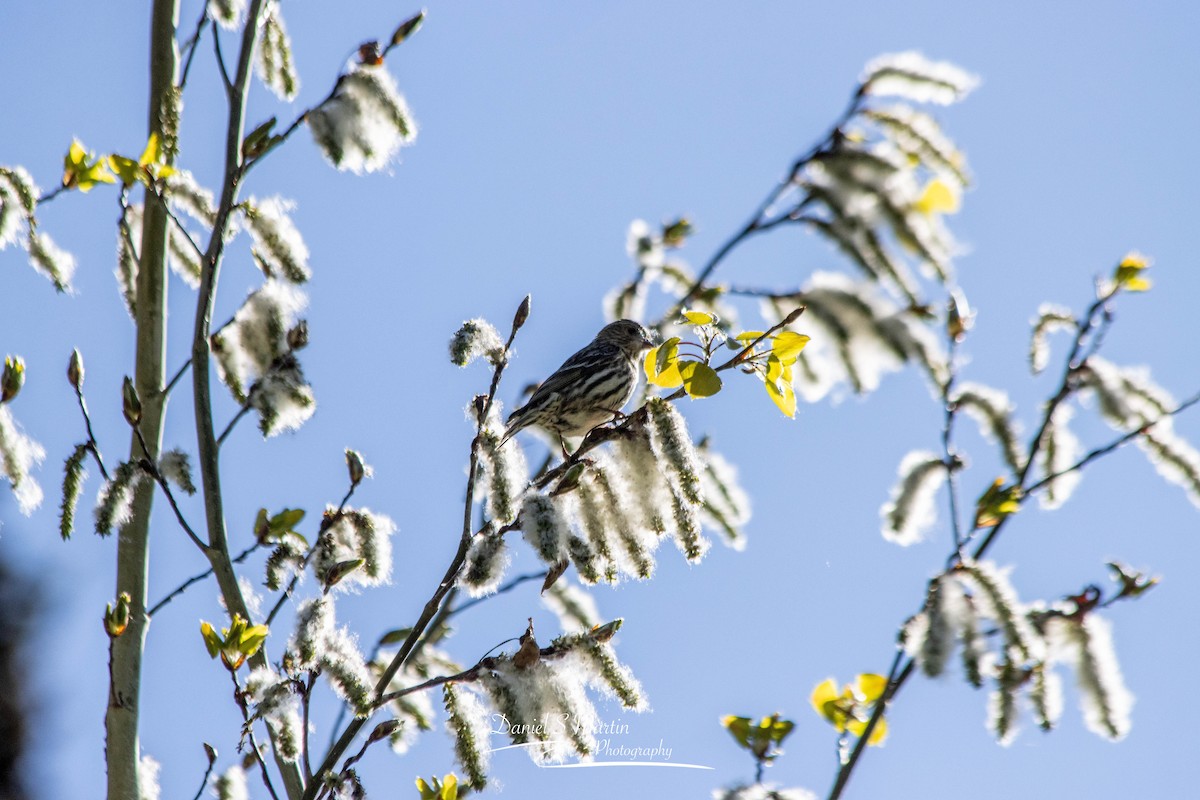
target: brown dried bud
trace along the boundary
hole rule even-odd
[[[374,66],[382,64],[383,60],[378,41],[371,40],[362,44],[358,49],[358,55],[361,63],[365,65]]]
[[[309,336],[307,320],[300,320],[287,334],[287,343],[290,350],[297,351],[303,349],[309,344]]]
[[[527,320],[531,309],[531,295],[526,295],[519,307],[514,317],[513,324],[513,331],[519,330]]]
[[[527,630],[520,638],[520,647],[512,659],[514,666],[520,669],[527,669],[536,665],[540,659],[540,648],[535,638],[532,618],[529,618]]]

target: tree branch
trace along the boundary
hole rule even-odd
[[[193,406],[209,548],[207,554],[229,614],[251,619],[229,555],[220,480],[219,449],[213,423],[209,335],[225,240],[224,235],[237,199],[244,168],[242,146],[253,56],[265,0],[251,0],[242,32],[235,79],[231,83],[220,50],[220,35],[213,30],[214,49],[227,89],[229,109],[225,141],[225,163],[220,200],[202,266],[192,341]],[[298,765],[284,761],[276,749],[275,759],[289,800],[297,800],[304,791],[304,780]],[[249,659],[253,667],[265,666],[269,663],[264,646]]]

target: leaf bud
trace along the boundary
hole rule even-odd
[[[519,307],[514,317],[513,324],[513,331],[519,330],[527,320],[531,309],[531,295],[526,295]]]
[[[360,454],[351,449],[346,449],[345,454],[351,486],[354,487],[358,486],[366,475],[366,469],[362,461]]]
[[[4,363],[3,374],[0,380],[0,403],[6,403],[15,398],[20,391],[25,381],[25,364],[22,358],[18,356],[7,356]]]
[[[391,40],[391,45],[395,46],[400,44],[417,32],[423,24],[426,15],[426,11],[423,8],[418,14],[406,20],[399,25],[393,34]]]
[[[135,428],[140,422],[142,413],[142,409],[136,388],[133,381],[130,377],[126,376],[124,379],[122,392],[123,408],[123,414],[129,425]]]
[[[974,313],[970,307],[965,296],[960,290],[955,290],[950,295],[947,308],[947,331],[950,337],[956,342],[961,341],[967,331],[972,327],[974,319]]]
[[[104,626],[107,633],[110,637],[115,639],[124,633],[129,623],[131,596],[124,592],[118,596],[115,609],[112,604],[107,604],[104,619]]]
[[[67,373],[68,379],[72,387],[78,391],[82,391],[85,373],[82,357],[78,349],[74,349],[70,358]]]
[[[369,737],[369,742],[374,742],[382,740],[389,737],[402,727],[402,721],[397,719],[392,719],[380,723],[373,729]]]

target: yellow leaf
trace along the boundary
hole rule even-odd
[[[934,179],[927,184],[921,196],[914,205],[916,210],[926,215],[949,213],[950,214],[956,213],[959,209],[960,204],[958,192],[949,185],[940,179]]]
[[[769,396],[783,414],[789,418],[794,418],[797,406],[794,389],[790,383],[775,383],[767,380],[764,385]]]
[[[1140,273],[1150,266],[1150,260],[1139,252],[1130,252],[1124,257],[1115,270],[1114,279],[1119,286],[1127,291],[1134,292],[1147,291],[1152,285],[1149,279],[1142,277]]]
[[[96,158],[94,154],[87,152],[82,144],[77,140],[73,140],[64,161],[63,187],[76,188],[85,193],[98,183],[116,183],[116,177],[109,171],[106,158]]]
[[[786,365],[794,362],[810,340],[809,336],[787,331],[777,334],[772,343],[772,349],[773,355]]]
[[[839,697],[836,683],[833,678],[829,678],[817,685],[810,696],[810,702],[816,712],[831,723],[839,726],[844,719],[844,714],[837,709],[837,704]]]
[[[858,690],[867,703],[873,702],[883,695],[887,685],[887,678],[877,674],[859,674],[856,679]]]
[[[1138,270],[1148,268],[1151,262],[1148,257],[1136,251],[1130,251],[1122,260],[1118,266]]]
[[[145,166],[157,163],[161,161],[161,151],[159,139],[156,133],[151,133],[146,146],[138,161],[138,165]]]
[[[653,348],[646,354],[643,365],[648,381],[655,385],[666,388],[674,388],[682,385],[683,379],[680,374],[677,361],[673,361],[666,369],[659,371],[657,366],[660,347]]]
[[[793,377],[791,364],[785,364],[773,354],[768,357],[766,373],[764,383],[765,389],[772,400],[787,417],[794,418],[797,405],[794,390],[792,384]]]
[[[144,179],[144,174],[139,163],[123,156],[114,154],[109,156],[109,166],[125,186],[129,186]]]
[[[684,318],[690,323],[694,325],[707,325],[712,324],[717,320],[716,315],[709,313],[696,311],[684,310],[682,313]]]
[[[217,635],[212,625],[205,621],[201,621],[201,631],[204,642],[211,658],[215,658],[219,652],[223,643],[222,639]]]
[[[441,800],[457,800],[458,796],[458,787],[457,776],[453,773],[449,773],[444,776],[441,791]]]
[[[868,746],[876,746],[881,745],[886,738],[888,731],[886,719],[881,718],[875,726],[868,741]],[[867,724],[867,720],[851,720],[846,724],[846,729],[856,736],[861,737],[866,728]]]
[[[698,361],[677,362],[677,370],[682,379],[683,386],[688,395],[693,398],[702,398],[712,396],[719,392],[722,387],[721,379],[711,367]]]

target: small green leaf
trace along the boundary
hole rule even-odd
[[[378,642],[380,646],[384,646],[403,642],[411,634],[412,628],[409,627],[390,630],[381,636]]]
[[[305,516],[305,511],[301,509],[286,509],[273,516],[269,522],[269,527],[272,533],[280,533],[292,530]]]
[[[713,368],[698,361],[687,361],[679,363],[678,369],[686,392],[691,398],[702,398],[714,395],[722,389],[722,381]]]
[[[731,715],[722,718],[721,723],[731,734],[739,744],[741,746],[748,749],[750,746],[749,739],[751,719],[747,717],[740,717]]]

